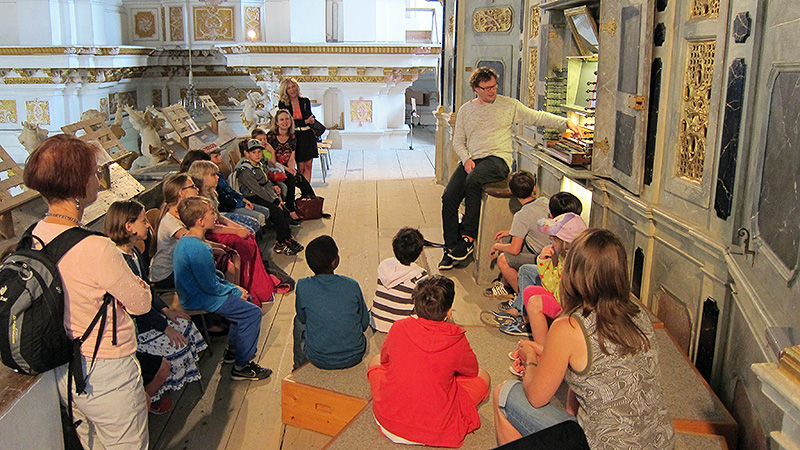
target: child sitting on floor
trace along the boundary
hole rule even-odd
[[[217,313],[231,322],[229,333],[229,343],[223,359],[224,363],[235,362],[230,376],[234,380],[260,380],[268,377],[273,371],[261,367],[252,360],[256,353],[261,321],[261,309],[247,301],[248,295],[246,290],[223,279],[221,275],[216,271],[211,249],[204,239],[205,233],[214,227],[218,213],[209,199],[195,196],[183,199],[178,208],[180,220],[189,227],[189,231],[178,242],[174,250],[173,257],[175,283],[181,304],[184,309],[196,309]]]
[[[322,369],[342,369],[354,366],[361,361],[366,351],[367,341],[364,332],[368,327],[369,315],[360,287],[356,281],[348,277],[333,274],[339,263],[338,248],[332,237],[324,235],[311,241],[306,248],[306,259],[309,266],[316,275],[298,280],[296,287],[296,315],[294,321],[294,369],[298,368],[307,361]]]
[[[547,236],[537,230],[537,221],[548,214],[548,200],[544,198],[535,199],[536,191],[536,176],[526,171],[517,171],[510,176],[509,187],[513,196],[518,199],[522,206],[520,210],[514,214],[510,230],[499,230],[495,236],[495,240],[504,240],[493,245],[490,252],[490,258],[497,258],[497,265],[505,282],[498,280],[484,292],[484,296],[502,299],[511,299],[518,290],[518,270],[524,264],[534,264],[538,255],[547,243]]]
[[[418,259],[422,252],[424,244],[424,237],[416,228],[403,227],[393,238],[392,245],[394,256],[381,262],[378,268],[378,283],[370,314],[370,325],[374,330],[386,333],[395,321],[402,319],[412,314],[414,306],[411,294],[417,283],[428,275],[426,271],[414,262]]]
[[[395,322],[388,333],[380,354],[371,359],[367,373],[373,396],[373,412],[382,433],[396,443],[460,448],[466,435],[480,427],[480,419],[476,407],[489,396],[490,375],[478,366],[478,361],[467,340],[464,329],[450,322],[455,291],[453,281],[439,275],[434,275],[418,283],[412,295],[417,315]]]

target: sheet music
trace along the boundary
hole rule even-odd
[[[104,215],[108,210],[111,204],[116,201],[129,200],[145,190],[144,186],[135,179],[123,168],[116,163],[112,163],[109,168],[111,184],[110,188],[98,192],[98,196],[97,200],[86,208],[83,215],[82,221],[84,225],[88,224]]]

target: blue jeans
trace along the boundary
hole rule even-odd
[[[257,204],[253,204],[253,208],[252,210],[245,208],[237,208],[231,212],[252,217],[257,220],[260,226],[265,226],[266,220],[270,214],[269,209]]]
[[[298,321],[296,314],[293,323],[293,370],[295,370],[308,361],[308,359],[305,348],[305,324]]]
[[[538,273],[538,266],[535,264],[523,264],[518,271],[518,284],[519,288],[518,293],[512,305],[514,308],[522,314],[525,312],[523,294],[525,288],[532,285],[541,286],[542,284],[541,279]]]
[[[261,310],[253,304],[241,298],[240,294],[233,294],[214,312],[231,321],[229,332],[229,348],[235,352],[235,365],[241,367],[246,365],[256,354],[261,322]]]
[[[577,421],[577,419],[566,412],[563,406],[555,399],[543,407],[535,408],[529,402],[519,381],[515,380],[505,381],[500,392],[498,404],[500,410],[509,422],[522,436],[526,436],[566,421]]]

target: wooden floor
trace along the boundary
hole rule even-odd
[[[326,183],[322,183],[319,161],[315,161],[313,184],[317,193],[325,198],[325,209],[333,215],[331,219],[306,222],[295,231],[298,239],[303,245],[319,235],[331,234],[339,245],[341,262],[336,272],[353,278],[359,282],[369,306],[375,289],[377,266],[381,260],[391,256],[391,239],[401,226],[418,227],[431,241],[441,241],[441,194],[444,188],[434,183],[432,134],[427,131],[427,142],[415,142],[415,150],[331,151],[332,164]],[[212,343],[213,354],[204,356],[201,363],[205,392],[197,382],[172,395],[176,406],[165,416],[150,416],[151,449],[318,449],[330,441],[328,436],[285,426],[281,423],[280,380],[292,370],[291,328],[294,311],[294,293],[276,297],[275,303],[264,305],[257,361],[275,372],[268,380],[253,382],[233,381],[229,379],[230,366],[220,362],[226,338],[215,338]],[[466,269],[457,269],[450,272],[456,280],[458,302],[454,307],[456,320],[465,325],[478,324],[480,288],[471,282]],[[295,256],[273,255],[273,260],[296,279],[312,275],[302,254]],[[440,251],[425,251],[430,261],[440,255]]]

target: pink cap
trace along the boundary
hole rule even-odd
[[[580,216],[573,213],[565,213],[552,219],[543,218],[538,221],[538,228],[541,233],[557,237],[570,244],[580,233],[588,228],[585,222]]]

